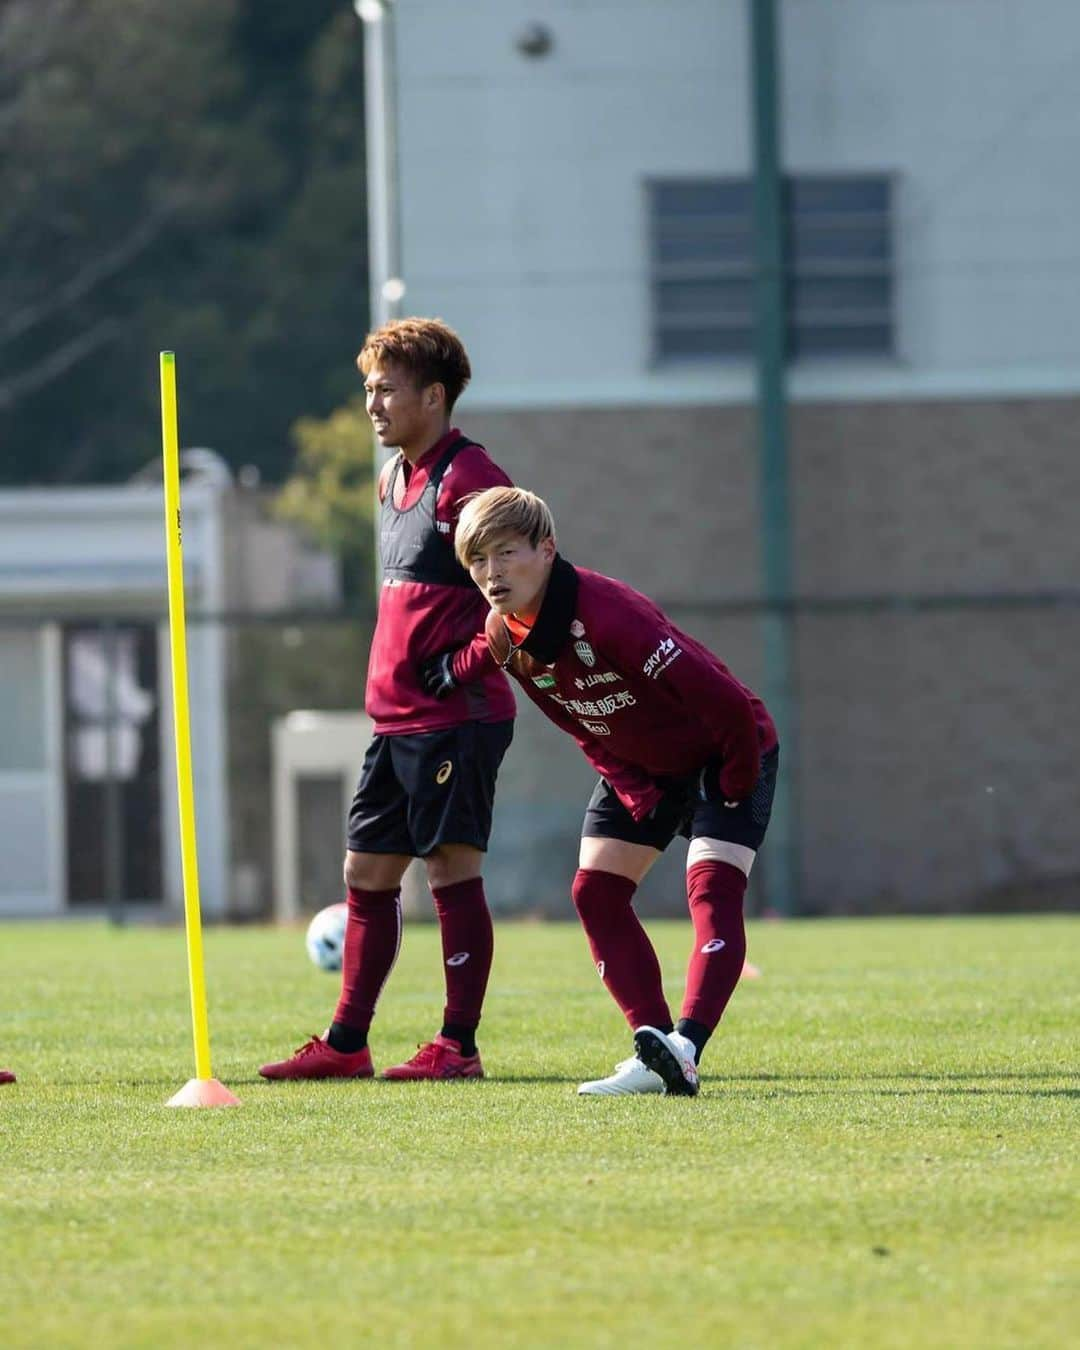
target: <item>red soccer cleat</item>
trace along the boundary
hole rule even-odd
[[[12,1083],[16,1082],[16,1077],[14,1073],[6,1070],[0,1070],[0,1084]]]
[[[369,1047],[351,1054],[335,1051],[325,1040],[313,1035],[310,1040],[286,1060],[264,1065],[257,1071],[265,1078],[275,1080],[310,1080],[344,1078],[370,1078],[374,1073]]]
[[[440,1080],[470,1078],[482,1078],[484,1074],[479,1053],[469,1056],[462,1056],[459,1042],[438,1034],[433,1041],[420,1046],[416,1055],[406,1062],[383,1071],[380,1077],[389,1080]]]

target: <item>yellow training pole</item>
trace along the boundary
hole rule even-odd
[[[160,353],[161,408],[164,467],[164,498],[174,724],[184,900],[196,1076],[167,1103],[171,1106],[239,1105],[239,1101],[212,1077],[204,973],[191,755],[179,475],[179,447],[175,360],[174,352]]]

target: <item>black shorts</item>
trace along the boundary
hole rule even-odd
[[[762,757],[759,775],[751,796],[732,807],[726,807],[716,785],[716,775],[705,775],[710,784],[706,794],[701,791],[700,778],[670,780],[665,786],[664,796],[650,815],[639,823],[635,821],[605,779],[600,779],[588,803],[581,836],[608,838],[644,845],[663,851],[677,834],[690,839],[710,838],[736,844],[757,851],[763,842],[771,814],[779,757],[779,748],[775,747]]]
[[[494,723],[471,722],[439,731],[402,735],[376,735],[369,746],[348,816],[348,850],[356,852],[400,854],[425,858],[442,844],[464,844],[485,852],[490,834],[496,778],[500,764],[513,736],[513,720]]]

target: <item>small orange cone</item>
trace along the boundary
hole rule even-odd
[[[742,970],[740,979],[756,979],[761,977],[761,970],[755,965],[745,960]]]
[[[170,1107],[226,1107],[239,1106],[241,1101],[216,1079],[205,1079],[193,1078],[165,1104]]]

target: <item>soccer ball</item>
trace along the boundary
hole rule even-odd
[[[305,940],[306,949],[312,962],[321,969],[328,972],[340,971],[342,967],[347,913],[347,903],[341,902],[329,906],[316,913],[308,927]]]

